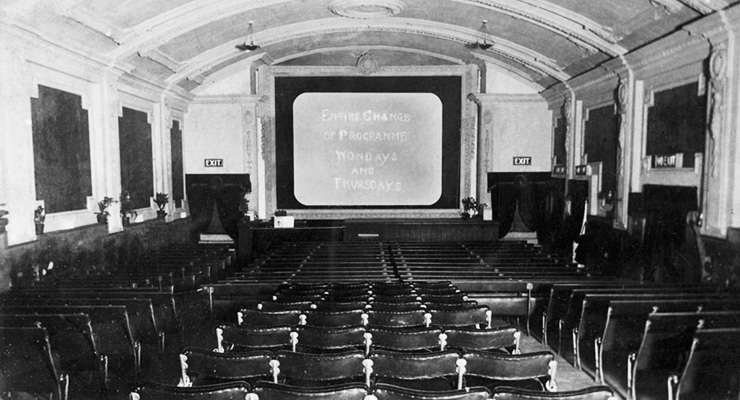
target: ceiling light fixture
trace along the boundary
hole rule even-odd
[[[250,21],[248,28],[248,35],[244,43],[236,46],[236,48],[242,51],[252,51],[256,50],[260,48],[260,46],[254,43],[253,34],[253,21]]]
[[[482,42],[478,41],[477,40],[476,45],[481,49],[486,50],[494,46],[493,42],[488,40],[489,33],[487,27],[487,20],[483,19],[482,22],[481,28],[479,29],[480,35],[482,39]]]

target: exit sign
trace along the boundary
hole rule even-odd
[[[531,164],[531,156],[520,156],[516,157],[513,157],[513,165],[528,166],[532,165]]]
[[[223,167],[223,159],[204,159],[205,168],[206,167]]]

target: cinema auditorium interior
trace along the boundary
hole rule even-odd
[[[0,399],[85,400],[394,400],[739,400],[740,391],[740,0],[1,0],[0,5]]]

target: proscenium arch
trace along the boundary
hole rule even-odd
[[[393,32],[427,36],[464,44],[475,43],[480,37],[479,31],[452,25],[420,20],[395,18],[391,20],[365,21],[362,26],[343,18],[329,18],[284,26],[279,29],[269,29],[254,35],[254,40],[264,48],[274,44],[322,34],[355,32],[362,31]],[[498,54],[528,68],[562,81],[570,79],[569,75],[565,73],[548,57],[490,34],[488,38],[495,44],[487,51]],[[217,65],[222,64],[235,57],[243,56],[243,52],[236,50],[236,46],[242,43],[243,37],[225,43],[188,60],[179,71],[166,80],[172,84],[192,76],[205,73]]]

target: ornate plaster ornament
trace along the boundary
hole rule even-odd
[[[358,58],[356,65],[358,72],[369,75],[381,71],[377,60],[371,53],[363,52]]]
[[[336,15],[348,18],[365,19],[380,18],[394,16],[402,12],[406,9],[406,4],[399,0],[336,0],[328,6],[329,11]]]
[[[715,160],[717,156],[716,152],[717,148],[716,143],[722,134],[723,121],[726,72],[726,50],[723,43],[713,47],[709,62],[711,97],[710,99],[709,130],[708,150],[711,155],[709,158],[709,170],[712,177],[716,177]]]

